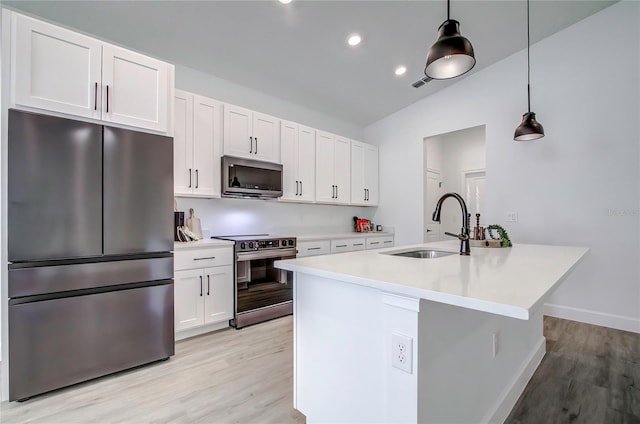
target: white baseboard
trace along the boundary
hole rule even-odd
[[[206,325],[204,326],[182,331],[176,332],[175,337],[175,342],[182,340],[214,331],[229,328],[229,322],[225,320],[224,322]]]
[[[636,318],[604,313],[595,311],[558,305],[552,304],[544,304],[544,315],[601,326],[637,333],[640,333],[640,319]]]
[[[482,423],[502,423],[506,420],[529,381],[545,355],[546,349],[546,340],[543,336],[537,346],[526,360],[522,364],[512,384],[503,391],[497,403],[483,418]]]

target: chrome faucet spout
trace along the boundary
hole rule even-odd
[[[432,216],[432,220],[436,222],[440,222],[441,218],[440,219],[442,205],[447,198],[452,197],[456,199],[460,205],[462,213],[462,224],[461,233],[457,235],[451,233],[445,232],[446,235],[456,237],[461,240],[460,255],[470,255],[469,230],[469,217],[466,204],[463,199],[459,194],[451,192],[443,195],[438,201]]]

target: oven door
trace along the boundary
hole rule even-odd
[[[236,311],[234,323],[237,328],[285,315],[292,314],[293,284],[293,272],[279,269],[274,267],[274,261],[296,258],[296,248],[292,249],[276,249],[267,251],[237,253],[236,272]]]

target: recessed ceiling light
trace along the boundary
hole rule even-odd
[[[287,4],[291,3],[292,0],[279,0],[279,2],[283,4]]]
[[[348,44],[351,46],[357,46],[361,41],[362,40],[360,35],[356,34],[353,34],[349,36],[348,40]]]
[[[406,67],[401,65],[402,66],[398,66],[395,70],[395,75],[400,76],[405,74],[407,70],[407,68]]]

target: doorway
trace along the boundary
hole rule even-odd
[[[471,215],[470,227],[475,225],[477,213],[483,214],[486,208],[484,204],[486,192],[485,125],[424,138],[424,221],[423,238],[424,242],[439,241],[449,237],[444,236],[444,232],[460,233],[462,218],[461,209],[456,201],[449,200],[443,204],[441,212],[441,222],[437,223],[432,221],[432,214],[439,199],[444,193],[455,192],[461,195],[467,204],[468,211]]]

